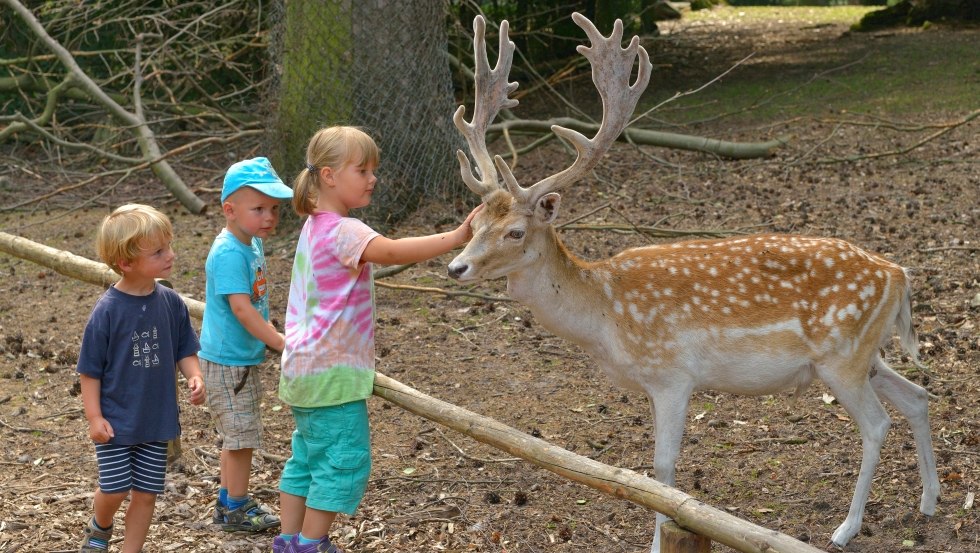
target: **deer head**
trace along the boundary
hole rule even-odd
[[[593,81],[601,96],[603,117],[599,130],[591,140],[576,131],[556,125],[551,127],[553,132],[573,145],[578,155],[571,166],[528,187],[521,186],[504,160],[499,156],[490,157],[485,140],[487,129],[501,109],[515,107],[519,101],[508,97],[519,85],[507,81],[515,47],[508,37],[508,22],[501,22],[497,65],[490,70],[485,44],[485,20],[479,15],[474,22],[475,91],[474,113],[471,122],[464,121],[465,107],[461,105],[454,114],[454,123],[465,138],[477,170],[475,175],[465,152],[457,151],[463,181],[471,191],[480,196],[487,207],[474,223],[474,237],[463,251],[449,266],[449,272],[455,278],[465,281],[500,277],[534,260],[539,242],[552,240],[550,226],[557,216],[560,203],[558,190],[578,180],[598,164],[604,154],[626,127],[640,97],[648,85],[652,66],[647,53],[635,35],[626,48],[622,48],[623,26],[621,20],[616,21],[611,35],[605,38],[586,17],[574,12],[573,21],[585,31],[591,42],[591,48],[580,44],[576,50],[590,61]],[[629,84],[636,59],[640,62],[635,81]]]

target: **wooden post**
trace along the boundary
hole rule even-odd
[[[669,521],[661,526],[661,553],[710,553],[711,547],[711,540],[704,536],[696,534],[682,528],[672,521]]]

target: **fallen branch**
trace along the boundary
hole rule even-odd
[[[745,231],[735,230],[708,230],[698,229],[686,230],[670,229],[653,226],[642,226],[611,224],[571,224],[561,226],[561,230],[581,230],[604,231],[634,232],[654,237],[684,237],[693,236],[714,237],[718,238],[740,234],[745,234]]]
[[[11,211],[28,205],[32,205],[66,192],[83,187],[105,177],[118,174],[129,175],[135,171],[149,167],[168,158],[202,146],[215,143],[226,144],[245,137],[261,135],[264,131],[258,130],[244,130],[232,135],[220,137],[208,137],[184,144],[163,154],[158,158],[146,160],[129,168],[107,171],[94,175],[79,182],[62,187],[37,197],[27,199],[17,203],[0,208],[0,211]],[[87,145],[78,145],[84,149]]]
[[[961,119],[952,123],[942,125],[940,130],[927,136],[921,140],[907,147],[899,149],[876,153],[843,157],[827,158],[816,160],[817,164],[827,164],[843,162],[851,162],[869,159],[876,159],[886,157],[904,155],[945,134],[961,126],[966,124],[980,116],[980,108],[972,112]]]
[[[973,252],[980,251],[980,247],[968,246],[948,246],[944,247],[939,247],[923,248],[919,249],[920,252],[927,253],[946,251],[966,251]]]
[[[105,265],[71,253],[44,245],[24,238],[0,232],[0,251],[51,269],[66,276],[106,288],[118,280],[119,276]],[[193,299],[182,296],[192,316],[202,319],[204,311],[204,303]]]
[[[626,128],[618,139],[641,145],[650,145],[669,148],[708,153],[721,157],[735,159],[748,159],[772,156],[774,148],[784,145],[784,141],[780,140],[752,143],[739,143],[708,138],[635,128]],[[550,133],[552,126],[557,125],[586,134],[593,134],[598,131],[599,125],[565,117],[559,117],[546,120],[531,120],[511,119],[490,125],[487,130],[487,134],[517,131],[543,133]]]
[[[81,69],[71,53],[49,35],[45,29],[29,10],[17,0],[0,0],[14,10],[27,25],[30,30],[53,52],[72,77],[90,97],[101,105],[115,118],[128,127],[135,135],[145,160],[156,160],[162,158],[162,152],[154,134],[143,117],[140,109],[137,115],[128,111],[108,95]],[[180,177],[166,161],[151,162],[150,168],[164,184],[171,193],[192,213],[199,214],[206,210],[207,205],[190,190]],[[138,86],[135,92],[139,93]]]
[[[471,297],[488,301],[503,302],[507,302],[514,301],[508,297],[491,296],[467,291],[452,290],[430,287],[425,287],[387,283],[375,281],[375,285],[380,287],[401,290],[407,290],[431,293],[440,294],[450,297]]]
[[[44,429],[23,427],[19,427],[11,425],[2,419],[0,419],[0,426],[7,428],[16,432],[29,433],[47,433],[54,434],[54,432],[50,430]]]

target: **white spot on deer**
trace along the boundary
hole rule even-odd
[[[639,322],[643,322],[643,317],[640,313],[638,308],[637,308],[636,304],[630,303],[628,306],[628,310],[635,321]]]
[[[831,305],[821,320],[822,323],[826,326],[831,327],[835,324],[834,322],[835,316],[837,312],[836,305]]]
[[[834,261],[833,259],[828,257],[823,259],[824,263],[828,268],[832,268],[834,265]]]
[[[623,315],[624,311],[624,309],[623,305],[619,300],[615,301],[613,307],[614,307],[614,311],[619,315]]]
[[[857,289],[857,284],[856,282],[852,282],[847,285],[847,289],[851,291],[853,291]]]
[[[788,289],[793,289],[794,287],[792,282],[784,281],[780,281],[780,287]]]
[[[713,277],[718,275],[718,271],[717,268],[713,267],[711,267],[708,271],[709,275],[713,276]]]
[[[672,275],[678,274],[677,273],[678,271],[676,267],[672,266],[670,268],[669,266],[668,272]]]
[[[739,340],[749,337],[764,337],[779,333],[788,332],[798,336],[803,336],[802,322],[798,319],[794,318],[770,324],[753,327],[733,328],[727,328],[722,330],[723,337],[727,339]]]
[[[670,288],[665,288],[663,291],[663,295],[666,297],[668,297],[672,296],[672,289]]]
[[[682,272],[685,276],[690,276],[691,273],[689,268],[687,267],[683,267]]]
[[[605,294],[608,299],[612,299],[613,295],[613,291],[611,286],[609,282],[604,282],[603,285],[603,290]]]

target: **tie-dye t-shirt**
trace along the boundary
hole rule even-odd
[[[373,277],[370,263],[360,263],[361,255],[369,242],[379,234],[359,220],[328,212],[318,212],[307,218],[299,238],[292,272],[285,326],[286,346],[282,356],[279,396],[288,405],[299,407],[324,407],[364,399],[372,394],[375,370]]]

